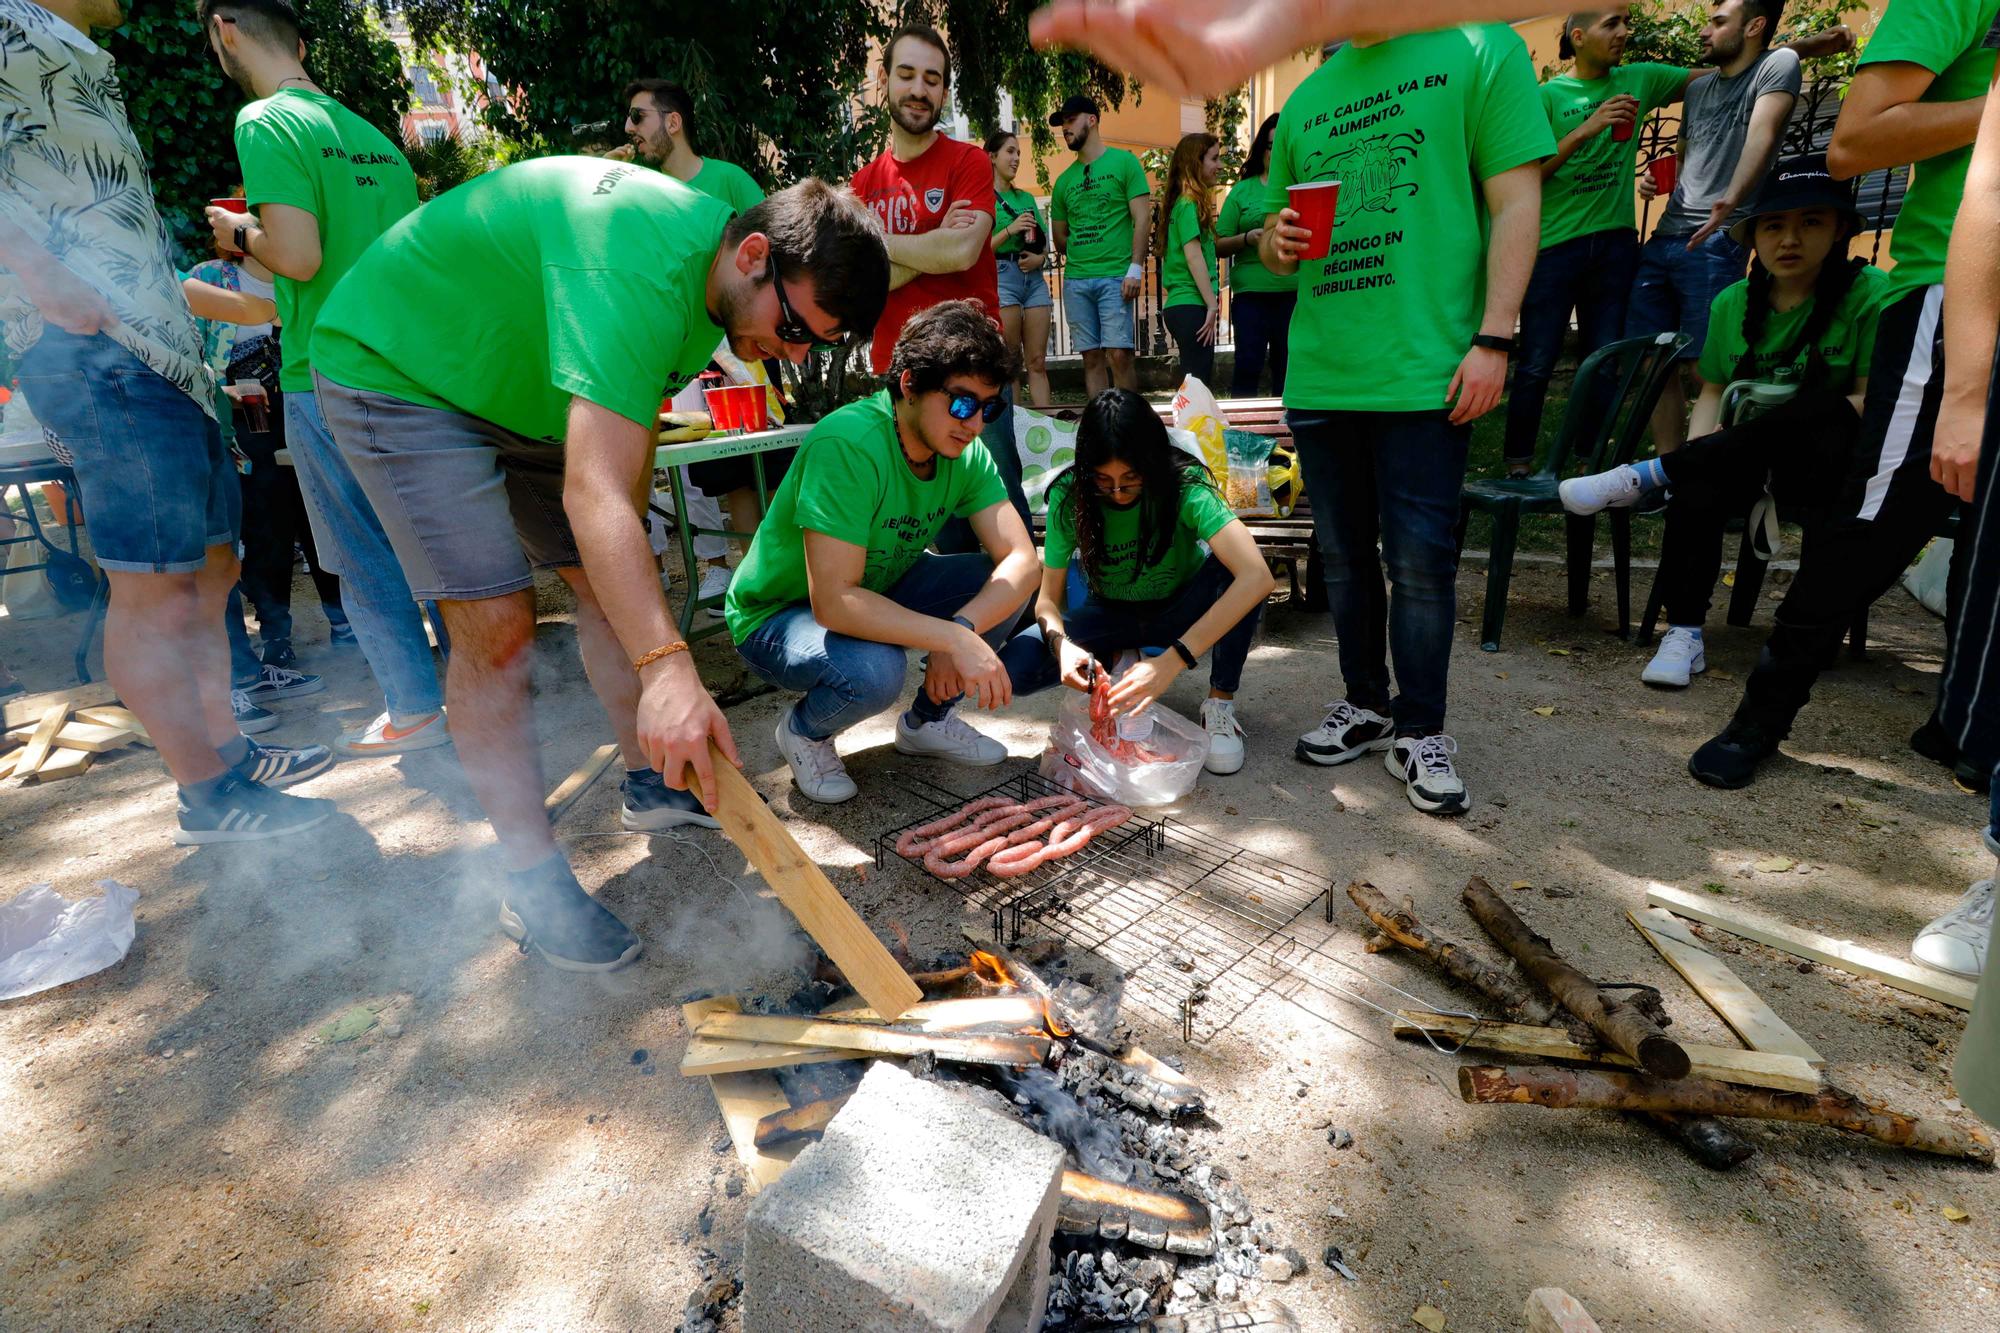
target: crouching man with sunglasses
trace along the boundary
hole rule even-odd
[[[771,502],[770,511],[729,588],[726,616],[739,653],[753,671],[778,686],[804,695],[777,725],[777,744],[804,796],[822,803],[846,802],[858,793],[835,748],[836,735],[893,704],[903,692],[909,649],[928,654],[922,685],[894,728],[896,750],[982,767],[1001,763],[1007,750],[955,716],[961,697],[993,709],[1054,682],[1039,630],[1013,633],[1039,575],[1035,549],[979,434],[1003,409],[1001,393],[1016,372],[1000,333],[978,303],[959,299],[921,310],[904,324],[888,362],[886,390],[832,412],[815,426]],[[944,556],[926,549],[954,516],[967,519],[983,550]]]
[[[658,172],[598,159],[555,156],[503,168],[452,190],[397,223],[358,261],[323,307],[312,341],[317,396],[334,438],[385,528],[416,599],[437,599],[452,639],[447,682],[450,727],[467,775],[499,839],[503,864],[501,929],[562,969],[609,971],[639,954],[638,935],[581,887],[551,837],[531,698],[537,569],[554,569],[574,591],[581,658],[624,752],[624,826],[647,830],[715,822],[684,789],[690,767],[713,795],[709,740],[735,759],[730,731],[695,670],[659,582],[644,524],[661,402],[702,371],[724,334],[740,357],[804,359],[810,346],[873,327],[886,298],[890,269],[881,227],[857,199],[811,179],[741,213]]]

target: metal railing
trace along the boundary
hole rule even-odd
[[[1156,256],[1149,256],[1140,294],[1135,302],[1134,317],[1136,351],[1139,356],[1174,355],[1174,345],[1161,317],[1164,295]],[[1042,272],[1048,284],[1053,302],[1048,351],[1050,357],[1073,355],[1066,311],[1063,276],[1064,259],[1052,256]],[[1233,347],[1230,292],[1225,282],[1216,343],[1217,348]]]

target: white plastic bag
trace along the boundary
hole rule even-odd
[[[100,880],[103,893],[72,902],[55,893],[49,884],[34,884],[0,907],[0,1001],[33,994],[94,974],[123,960],[135,937],[134,907],[140,894],[114,880]]]
[[[1094,737],[1089,712],[1089,696],[1070,689],[1052,725],[1039,770],[1043,777],[1066,788],[1129,806],[1169,805],[1193,790],[1207,755],[1210,740],[1205,729],[1156,702],[1135,721],[1152,721],[1152,732],[1141,744],[1146,752],[1162,756],[1155,762],[1131,763]]]
[[[1916,600],[1935,615],[1943,618],[1947,613],[1947,588],[1954,547],[1953,538],[1940,537],[1931,541],[1916,564],[1904,574],[1902,581],[1905,588]]]
[[[1172,401],[1173,426],[1192,434],[1198,442],[1197,454],[1204,462],[1218,486],[1226,486],[1229,474],[1229,462],[1224,433],[1229,424],[1211,392],[1199,378],[1187,375]]]

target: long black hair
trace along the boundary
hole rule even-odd
[[[1138,393],[1114,387],[1101,392],[1085,407],[1078,427],[1075,461],[1066,472],[1067,491],[1060,499],[1075,539],[1075,548],[1090,587],[1100,593],[1106,554],[1104,547],[1104,497],[1097,491],[1093,480],[1097,469],[1120,460],[1140,476],[1142,484],[1139,499],[1139,561],[1143,567],[1163,560],[1171,547],[1178,522],[1184,486],[1212,484],[1204,466],[1173,445],[1156,410]]]
[[[1821,341],[1831,325],[1847,295],[1867,261],[1861,258],[1841,259],[1831,253],[1822,264],[1814,287],[1812,311],[1793,342],[1778,353],[1772,364],[1782,366],[1793,364],[1802,346],[1808,355],[1801,388],[1818,388],[1830,374],[1822,355]],[[1772,274],[1753,253],[1742,332],[1746,347],[1732,374],[1733,379],[1756,379],[1760,357],[1757,347],[1771,312]],[[1845,237],[1835,245],[1846,245]]]
[[[1272,144],[1279,117],[1274,113],[1265,118],[1257,131],[1244,162],[1240,180],[1256,180],[1267,172]]]

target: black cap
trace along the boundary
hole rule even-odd
[[[1079,94],[1068,97],[1057,111],[1049,116],[1049,125],[1059,128],[1069,119],[1079,114],[1087,113],[1095,115],[1102,115],[1099,106],[1092,98]]]
[[[1795,210],[1819,208],[1831,209],[1858,224],[1859,218],[1850,187],[1835,180],[1827,169],[1824,155],[1816,154],[1785,159],[1776,164],[1749,212],[1729,229],[1730,239],[1748,248],[1754,223],[1761,217]]]

